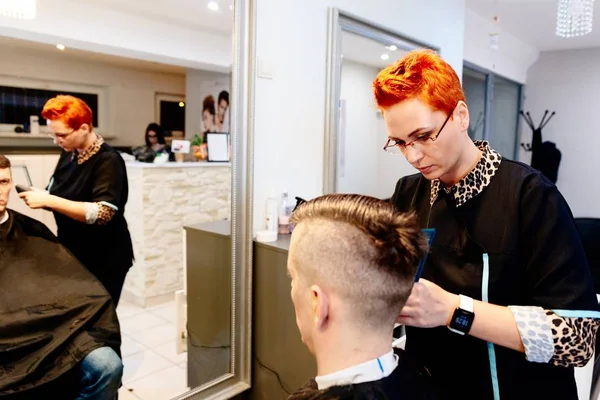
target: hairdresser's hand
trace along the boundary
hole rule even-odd
[[[458,307],[459,301],[458,296],[448,292],[437,285],[424,279],[420,279],[413,287],[411,294],[406,304],[398,317],[397,322],[404,325],[423,328],[430,328],[447,325],[454,311]]]
[[[44,190],[35,187],[31,187],[29,191],[20,193],[19,196],[30,208],[34,209],[47,208],[50,206],[51,202],[53,196]]]

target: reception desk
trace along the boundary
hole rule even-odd
[[[230,219],[231,189],[231,167],[229,163],[188,162],[180,163],[154,164],[135,162],[126,162],[129,185],[129,198],[125,213],[131,234],[134,248],[135,262],[127,277],[123,292],[123,298],[142,306],[151,306],[173,299],[174,292],[184,288],[184,255],[183,226],[221,220]]]

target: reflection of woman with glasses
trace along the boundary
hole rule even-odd
[[[19,194],[30,208],[36,209],[43,208],[53,211],[58,229],[58,239],[68,249],[95,275],[108,291],[116,305],[119,299],[126,275],[132,263],[133,257],[132,243],[124,215],[124,210],[128,195],[128,183],[125,165],[121,156],[93,131],[92,112],[88,105],[80,99],[70,96],[58,96],[46,102],[41,115],[46,119],[55,144],[63,149],[54,173],[46,191],[37,189]]]
[[[468,135],[469,113],[459,79],[453,68],[433,51],[414,51],[379,73],[374,83],[375,98],[383,114],[389,138],[384,149],[403,155],[420,173],[399,179],[392,200],[400,210],[416,212],[422,227],[436,228],[437,233],[420,280],[397,320],[407,327],[406,349],[430,370],[442,399],[543,399],[578,399],[572,366],[584,366],[593,354],[597,323],[586,310],[598,310],[598,304],[588,265],[570,209],[556,187],[540,173],[526,165],[503,158],[484,141],[473,142]]]
[[[156,157],[160,154],[167,154],[169,157],[169,161],[174,161],[174,156],[169,145],[167,145],[163,128],[156,123],[151,123],[146,127],[145,138],[145,146],[138,146],[133,148],[132,152],[136,160],[143,162],[153,162]]]

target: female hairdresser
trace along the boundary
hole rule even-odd
[[[122,157],[104,142],[102,138],[93,132],[92,111],[84,101],[70,96],[58,96],[46,102],[41,115],[48,121],[48,126],[55,143],[63,149],[57,165],[46,191],[37,189],[19,194],[29,207],[34,209],[43,208],[51,210],[54,214],[58,229],[58,239],[69,250],[95,275],[108,291],[117,306],[124,281],[133,259],[132,243],[124,215],[124,210],[128,195],[128,184],[125,166]]]
[[[574,315],[591,316],[598,306],[591,276],[570,209],[556,187],[538,172],[526,165],[503,158],[485,142],[474,142],[468,137],[469,113],[457,74],[441,57],[427,49],[412,52],[379,73],[374,83],[375,100],[383,113],[389,138],[385,146],[386,151],[402,154],[421,173],[399,179],[392,200],[400,210],[415,211],[422,227],[436,228],[436,235],[422,275],[397,321],[407,326],[407,350],[429,369],[442,399],[547,399],[576,400],[577,396],[573,366],[583,366],[592,356],[597,323],[593,318],[569,318]]]

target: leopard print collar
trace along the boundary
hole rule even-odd
[[[88,160],[99,151],[101,147],[104,142],[104,140],[101,136],[96,134],[96,139],[92,145],[88,148],[80,152],[76,151],[73,152],[73,158],[77,158],[77,164],[80,165]]]
[[[482,151],[481,159],[472,171],[460,181],[448,189],[438,180],[431,181],[430,205],[434,204],[438,197],[440,188],[444,189],[446,193],[450,194],[454,197],[457,207],[462,205],[479,194],[488,186],[500,165],[502,157],[498,152],[492,149],[487,141],[475,141],[476,146]]]

